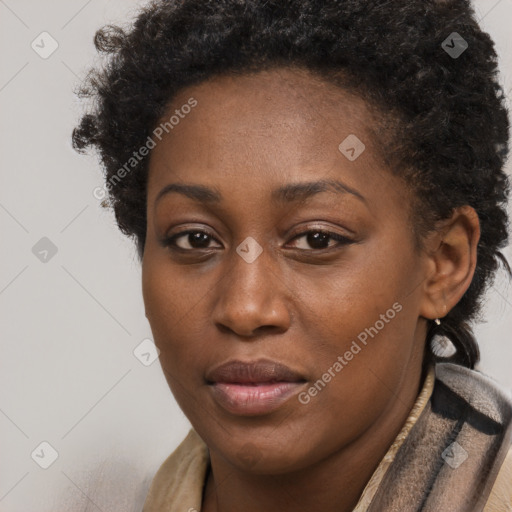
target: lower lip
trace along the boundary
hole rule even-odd
[[[304,386],[305,382],[287,382],[265,383],[253,385],[217,382],[209,386],[212,391],[213,397],[221,407],[234,414],[241,415],[259,415],[268,413],[274,411],[287,401],[292,396],[297,393],[300,388]]]

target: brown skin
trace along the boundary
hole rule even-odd
[[[351,511],[380,461],[405,422],[420,389],[427,320],[446,315],[468,288],[475,270],[479,225],[473,208],[461,208],[428,237],[421,250],[415,245],[409,213],[413,200],[405,184],[383,167],[366,128],[375,122],[364,101],[302,70],[281,68],[250,75],[216,78],[181,91],[169,108],[169,116],[192,96],[199,103],[152,151],[148,179],[147,236],[142,266],[143,293],[146,311],[167,380],[176,399],[193,426],[209,447],[212,470],[208,478],[203,507],[205,512]],[[215,366],[232,359],[251,360],[266,358],[285,364],[305,377],[305,392],[348,350],[358,334],[374,324],[397,301],[403,308],[306,406],[294,396],[271,414],[248,417],[229,414],[214,401],[204,375]],[[363,200],[350,193],[326,191],[288,203],[273,202],[270,191],[285,184],[335,178],[363,196]],[[155,204],[156,195],[166,185],[177,182],[203,185],[217,190],[223,196],[219,204],[199,202],[178,193],[167,194]],[[159,244],[159,240],[191,228],[212,234],[202,246],[186,235],[175,241],[189,253],[179,253]],[[364,142],[367,148],[353,163],[340,153],[337,146],[351,133]],[[253,263],[248,263],[235,252],[238,245],[250,235],[264,250]],[[327,237],[324,246],[309,244],[305,232],[323,229],[350,239],[345,245]]]

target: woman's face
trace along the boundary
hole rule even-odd
[[[175,98],[163,122],[172,118],[152,151],[149,169],[147,203],[147,234],[142,267],[144,303],[165,376],[179,405],[210,449],[235,466],[258,472],[283,472],[306,467],[343,448],[393,414],[405,418],[417,395],[422,361],[426,323],[421,317],[422,287],[429,266],[416,248],[409,218],[411,199],[403,182],[384,168],[366,130],[374,123],[364,101],[299,70],[277,69],[248,76],[218,77],[184,90]]]

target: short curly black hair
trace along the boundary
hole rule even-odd
[[[435,221],[448,218],[456,207],[470,205],[478,212],[481,228],[476,271],[471,285],[457,305],[446,316],[439,327],[431,321],[426,344],[437,334],[447,336],[458,349],[451,361],[474,369],[480,353],[469,323],[480,312],[484,290],[491,285],[500,261],[511,271],[500,250],[508,243],[507,203],[510,185],[503,169],[509,153],[509,122],[503,90],[498,80],[497,57],[491,37],[480,28],[469,0],[208,0],[156,0],[144,6],[130,27],[108,25],[95,33],[96,50],[108,55],[104,66],[92,70],[77,94],[92,100],[90,111],[84,115],[72,135],[75,150],[96,147],[104,167],[110,203],[121,231],[135,239],[140,260],[143,254],[146,234],[146,190],[148,158],[144,158],[119,181],[115,175],[147,140],[179,90],[217,75],[255,72],[270,68],[294,66],[313,71],[325,79],[358,94],[381,111],[385,130],[375,131],[386,164],[416,192],[417,210],[414,232],[424,234],[435,227]],[[436,359],[427,350],[426,359]]]

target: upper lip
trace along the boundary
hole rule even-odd
[[[285,382],[297,382],[306,380],[301,375],[288,367],[275,361],[262,359],[257,361],[244,362],[239,360],[235,360],[229,361],[216,367],[207,373],[206,377],[207,383],[218,382],[248,384],[250,383]]]

